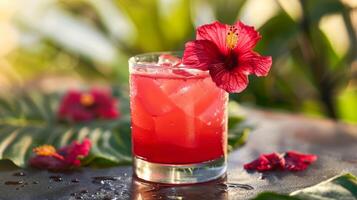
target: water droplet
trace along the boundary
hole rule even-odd
[[[39,184],[39,181],[33,181],[32,184]]]
[[[23,172],[17,172],[12,175],[14,176],[25,176],[27,175]]]
[[[120,177],[104,176],[99,176],[95,177],[92,177],[93,180],[92,183],[100,184],[104,184],[106,180],[107,181],[117,181],[121,179]]]
[[[76,196],[75,199],[83,199],[83,197],[81,196]]]
[[[85,194],[89,192],[88,190],[84,189],[85,190],[81,190],[80,193],[81,194]]]
[[[79,179],[75,178],[76,179],[72,179],[71,182],[74,183],[79,183],[81,181]]]
[[[5,185],[21,185],[25,182],[23,181],[7,181],[6,180]]]
[[[57,182],[61,182],[63,180],[61,176],[55,175],[57,176],[50,176],[49,178],[54,181]]]

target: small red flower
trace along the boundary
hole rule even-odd
[[[278,170],[301,171],[305,170],[308,166],[317,160],[317,156],[316,155],[308,154],[304,154],[294,151],[289,151],[284,154],[284,156],[280,155],[277,153],[266,154],[262,154],[259,158],[251,162],[244,165],[244,169],[249,170],[256,170],[261,172],[266,171]]]
[[[70,145],[63,147],[57,151],[52,145],[45,145],[34,148],[33,150],[36,156],[31,158],[29,162],[31,166],[37,168],[41,169],[56,170],[64,170],[69,169],[75,167],[79,167],[81,163],[80,160],[88,155],[91,147],[91,141],[86,138],[81,144],[76,141],[72,142]]]
[[[63,98],[60,104],[58,115],[59,119],[77,122],[89,121],[97,118],[110,119],[114,119],[119,118],[120,114],[118,110],[118,100],[112,97],[111,93],[106,90],[93,89],[88,92],[83,92],[72,90],[67,93]]]
[[[248,75],[253,74],[257,76],[266,76],[271,68],[272,62],[272,58],[269,56],[262,56],[252,50],[254,48],[261,37],[259,33],[252,27],[246,25],[239,21],[233,25],[227,25],[216,21],[216,22],[198,27],[196,34],[196,40],[186,43],[183,59],[183,64],[187,65],[188,67],[203,70],[208,70],[213,80],[217,86],[231,93],[234,92],[238,93],[243,91],[248,85]]]

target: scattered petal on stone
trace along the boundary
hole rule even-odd
[[[60,148],[62,149],[56,150],[52,145],[45,145],[38,147],[34,148],[33,150],[36,155],[29,160],[30,166],[41,169],[54,170],[58,171],[63,170],[67,170],[75,167],[79,167],[81,164],[81,159],[88,156],[91,146],[91,141],[86,138],[80,143],[77,141],[72,142],[70,145]]]
[[[302,171],[306,169],[309,165],[317,160],[317,156],[312,154],[304,154],[294,151],[289,151],[284,155],[285,163],[285,169],[292,171]]]
[[[301,171],[305,170],[308,166],[317,160],[317,156],[312,154],[304,154],[299,152],[293,151],[288,151],[282,156],[283,155],[277,153],[265,154],[260,155],[259,158],[251,162],[244,165],[244,169],[249,170],[255,170],[261,172],[265,171],[282,170],[297,171]]]

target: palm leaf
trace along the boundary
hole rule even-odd
[[[130,132],[126,129],[121,127],[129,127],[129,120],[107,121],[96,121],[92,123],[74,124],[67,124],[56,120],[56,111],[55,109],[58,105],[60,99],[58,94],[47,94],[43,95],[37,94],[23,94],[19,96],[7,98],[0,98],[0,159],[9,159],[19,166],[24,167],[27,165],[27,161],[31,155],[31,151],[33,147],[43,144],[51,144],[57,147],[69,144],[74,140],[81,140],[85,137],[92,139],[93,147],[91,153],[85,163],[90,165],[94,163],[88,161],[101,160],[99,165],[118,164],[123,164],[131,162],[130,145]],[[120,130],[125,130],[125,133]],[[124,116],[123,119],[128,118]],[[99,162],[94,164],[98,165]]]

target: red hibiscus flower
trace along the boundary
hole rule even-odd
[[[120,114],[118,110],[118,103],[117,99],[113,98],[109,91],[105,90],[92,89],[88,92],[83,92],[72,90],[67,93],[63,98],[60,104],[58,115],[59,119],[77,122],[89,121],[97,118],[108,119],[114,119],[119,118]]]
[[[317,160],[317,156],[312,154],[304,154],[294,151],[289,151],[282,155],[281,155],[277,153],[265,154],[260,155],[259,158],[251,162],[244,165],[245,170],[256,170],[261,172],[266,171],[278,170],[301,171],[305,170],[308,166]]]
[[[90,151],[91,145],[91,141],[88,139],[84,139],[82,143],[78,143],[76,140],[69,145],[61,148],[62,149],[56,150],[52,145],[45,145],[34,148],[33,150],[36,156],[31,158],[29,162],[31,166],[37,168],[41,169],[54,170],[58,171],[59,170],[64,170],[76,167],[79,167],[81,163],[79,159],[86,157]]]
[[[196,40],[186,43],[183,59],[183,63],[189,67],[204,70],[208,70],[213,80],[217,86],[231,93],[235,92],[238,93],[244,90],[248,84],[248,75],[253,74],[257,76],[266,76],[271,68],[272,62],[272,58],[269,56],[262,56],[252,50],[254,48],[261,37],[259,33],[252,27],[246,25],[239,21],[233,25],[228,25],[216,22],[198,27],[196,34]]]

